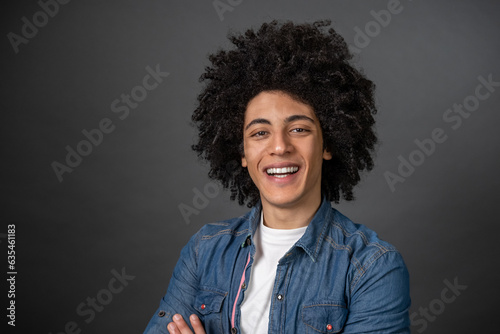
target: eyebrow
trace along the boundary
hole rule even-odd
[[[310,122],[314,124],[315,122],[313,119],[305,115],[292,115],[288,117],[287,117],[284,122],[285,124],[288,123],[298,120],[305,120]],[[253,120],[245,127],[245,132],[250,127],[255,124],[266,124],[271,125],[271,123],[269,120],[262,118],[258,118]]]

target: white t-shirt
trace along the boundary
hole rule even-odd
[[[274,229],[264,226],[262,212],[259,226],[256,231],[253,239],[256,251],[252,267],[250,279],[241,308],[241,330],[243,334],[262,333],[268,333],[269,314],[271,302],[271,296],[275,280],[278,262],[285,254],[303,235],[307,227],[303,227],[295,229]]]

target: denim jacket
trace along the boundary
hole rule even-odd
[[[409,333],[409,275],[401,255],[393,246],[379,239],[375,233],[364,226],[354,223],[332,207],[328,201],[324,200],[303,235],[295,244],[278,262],[269,315],[268,333]],[[182,251],[166,293],[144,333],[149,334],[168,333],[167,326],[175,313],[179,313],[187,320],[190,314],[197,314],[203,323],[207,333],[240,333],[240,309],[249,281],[255,250],[252,238],[259,223],[261,207],[260,203],[242,217],[206,225],[192,237]]]

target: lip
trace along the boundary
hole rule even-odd
[[[263,172],[267,174],[266,171],[270,168],[274,168],[293,167],[298,167],[300,172],[300,170],[301,168],[299,164],[291,162],[282,162],[278,163],[275,163],[267,165],[263,167]]]
[[[299,164],[292,162],[278,162],[280,163],[275,163],[264,166],[263,170],[262,171],[264,174],[266,179],[270,182],[277,185],[286,185],[291,183],[297,179],[301,173],[302,172],[302,168]],[[299,167],[298,171],[285,177],[281,178],[275,177],[271,175],[268,175],[266,171],[270,168],[282,168],[285,167]]]

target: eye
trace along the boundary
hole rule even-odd
[[[266,135],[267,133],[267,131],[259,131],[255,133],[251,136],[254,137],[261,137]]]
[[[291,130],[291,132],[300,133],[306,132],[309,131],[303,128],[295,128]]]

